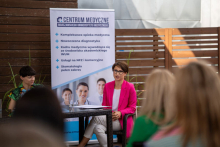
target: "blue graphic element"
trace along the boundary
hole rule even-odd
[[[78,135],[79,131],[79,126],[78,128],[79,124],[79,121],[66,121],[68,122],[64,122],[64,127],[65,141],[78,141],[79,139],[79,133]],[[92,140],[97,140],[96,136],[94,133],[91,139]],[[117,137],[117,135],[113,135],[113,138],[116,139]]]
[[[69,121],[71,122],[66,122],[64,123],[65,127],[64,129],[65,137],[65,141],[78,141],[79,139],[79,130],[78,125],[79,127],[79,121]],[[97,139],[95,134],[94,133],[91,139],[93,140],[96,140]]]
[[[107,69],[112,68],[112,64],[111,66],[106,67],[97,71],[91,73],[83,76],[70,81],[64,83],[54,87],[51,88],[54,89],[55,89],[59,87],[63,86],[72,82],[74,82],[81,79],[89,76],[99,72],[103,71]]]
[[[56,46],[57,49],[60,47]]]
[[[58,69],[59,67],[60,66],[55,67]]]
[[[60,34],[56,33],[55,35],[58,36]]]
[[[57,22],[62,22],[62,17],[58,17],[57,20]]]
[[[124,52],[124,50],[119,50],[120,52]]]
[[[60,41],[56,40],[55,42],[58,43]]]
[[[57,59],[56,61],[58,62],[60,60]]]

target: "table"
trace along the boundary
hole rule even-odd
[[[78,117],[79,119],[79,143],[82,140],[87,123],[86,124],[85,122],[86,126],[84,126],[84,117],[87,117],[86,122],[88,122],[88,117],[91,116],[106,115],[107,125],[107,141],[108,147],[112,147],[113,145],[113,137],[112,120],[112,110],[110,109],[84,109],[78,108],[70,107],[68,108],[69,112],[64,112],[64,117],[67,118],[73,118]]]

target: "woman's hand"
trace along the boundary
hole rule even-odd
[[[113,112],[112,113],[112,120],[114,121],[119,119],[120,117],[121,119],[121,112],[119,111],[115,111]]]

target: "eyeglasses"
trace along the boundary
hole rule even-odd
[[[113,70],[114,74],[120,73],[118,74],[120,75],[125,72],[121,70],[117,71],[119,70]]]

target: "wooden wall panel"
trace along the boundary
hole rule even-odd
[[[22,66],[28,65],[29,59],[29,50],[31,57],[31,66],[37,71],[36,80],[41,76],[41,80],[46,76],[44,83],[44,85],[51,86],[51,72],[50,49],[50,29],[49,8],[77,8],[77,0],[42,0],[38,1],[34,0],[1,0],[0,5],[0,99],[2,99],[5,92],[11,88],[13,88],[13,84],[8,82],[10,79],[11,73],[8,62],[10,63],[15,74],[17,74]],[[19,76],[17,76],[15,81],[21,82]]]

